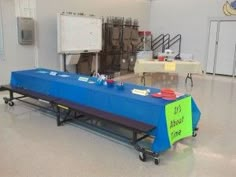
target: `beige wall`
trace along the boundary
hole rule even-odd
[[[37,1],[37,9],[38,29],[39,47],[38,52],[39,66],[52,68],[59,69],[59,57],[56,51],[56,40],[56,13],[64,11],[78,12],[82,12],[86,14],[93,14],[97,16],[113,16],[130,17],[139,19],[140,25],[140,29],[147,29],[149,26],[149,16],[150,2],[147,0],[78,0],[80,1],[72,0],[63,0],[65,1],[50,0],[50,4],[45,0]],[[47,4],[47,6],[44,5]]]
[[[24,46],[18,45],[17,38],[15,8],[14,0],[0,0],[2,5],[3,13],[4,40],[5,54],[4,61],[0,60],[0,85],[9,83],[10,75],[11,71],[16,70],[31,68],[35,67],[35,60],[39,67],[45,67],[55,69],[59,69],[59,58],[56,47],[57,46],[56,29],[56,13],[64,11],[82,12],[86,14],[93,14],[99,16],[116,16],[137,18],[140,22],[140,29],[147,29],[149,26],[149,20],[150,0],[36,0],[36,16],[37,32],[36,51],[34,46]]]
[[[34,47],[32,46],[22,46],[18,44],[17,35],[16,21],[14,4],[14,0],[0,0],[0,1],[2,9],[3,20],[2,18],[3,24],[4,46],[4,57],[3,55],[4,60],[0,60],[0,85],[9,83],[10,76],[10,72],[14,70],[18,70],[23,69],[30,68],[34,67]]]
[[[152,31],[156,36],[162,33],[178,34],[182,34],[182,53],[192,53],[196,59],[200,61],[204,67],[205,63],[205,59],[206,47],[208,28],[208,19],[211,17],[220,17],[225,16],[222,9],[223,5],[227,0],[180,0],[176,1],[172,0],[151,0],[151,6],[150,27]],[[230,0],[228,1],[234,1]]]

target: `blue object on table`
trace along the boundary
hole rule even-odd
[[[119,90],[124,90],[124,84],[122,83],[116,83],[116,88]]]
[[[97,79],[96,84],[101,86],[102,85],[104,84],[104,80],[101,79]]]
[[[107,86],[109,88],[110,88],[114,87],[114,83],[115,85],[114,80],[108,79],[110,80],[106,80]]]
[[[88,84],[92,81],[97,82],[97,78],[89,78],[88,82],[78,80],[79,75],[75,74],[56,71],[58,73],[55,77],[49,74],[52,70],[42,69],[35,69],[31,70],[12,72],[11,77],[11,85],[38,92],[85,105],[108,112],[153,125],[157,127],[151,134],[156,137],[155,138],[151,148],[156,153],[164,151],[171,147],[168,137],[165,113],[165,106],[174,101],[169,101],[161,99],[152,98],[151,96],[143,96],[132,94],[132,89],[142,89],[140,90],[148,89],[150,90],[150,94],[159,92],[161,90],[154,88],[150,88],[138,85],[124,83],[125,88],[122,92],[117,89],[108,89],[106,85],[98,86],[94,84]],[[193,128],[196,128],[200,118],[200,111],[192,98],[192,124]],[[65,75],[69,75],[69,77],[61,77],[58,75]],[[184,96],[177,99],[182,99]]]

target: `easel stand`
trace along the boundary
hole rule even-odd
[[[63,62],[62,60],[63,68],[61,69],[65,72],[68,72],[67,67],[66,61],[67,59],[67,55],[76,55],[74,53],[72,54],[68,53],[64,53],[62,54],[63,60],[62,58]],[[78,73],[78,63],[74,65],[76,65],[75,69],[76,67],[76,71],[74,72]]]
[[[63,55],[63,71],[66,72],[67,72],[66,65],[66,54],[65,53],[61,55]]]
[[[66,63],[67,55],[73,55],[68,53],[64,53],[62,54],[63,60],[63,70],[64,72],[68,72]],[[95,73],[97,76],[98,72],[98,63],[99,63],[98,59],[98,55],[99,51],[96,51],[95,54]],[[78,73],[78,62],[76,65],[76,73]],[[78,54],[82,54],[80,53],[75,53]],[[86,53],[90,53],[90,52],[86,52]],[[95,53],[93,52],[91,52],[91,53]],[[74,52],[73,54],[75,54]]]
[[[95,56],[95,73],[97,76],[98,72],[98,53],[96,53]]]
[[[62,55],[60,63],[61,70],[67,72],[66,66],[68,62],[68,55],[75,55],[85,53],[96,53],[96,69],[94,69],[97,74],[98,70],[98,54],[102,49],[102,18],[93,17],[88,15],[83,15],[76,13],[67,13],[63,12],[57,14],[57,49],[58,53]],[[75,63],[70,63],[76,66],[76,60]]]

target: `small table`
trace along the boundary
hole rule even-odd
[[[186,84],[188,79],[190,79],[191,83],[191,86],[193,86],[192,74],[202,74],[202,72],[201,63],[197,61],[187,61],[175,60],[170,62],[168,61],[164,61],[152,60],[140,59],[142,60],[137,60],[134,68],[134,72],[137,73],[141,73],[143,74],[144,84],[145,86],[145,73],[164,72],[186,73],[187,75],[185,81]]]

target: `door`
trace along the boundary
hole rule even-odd
[[[236,29],[236,21],[228,20],[215,20],[210,23],[209,43],[208,50],[207,63],[206,72],[208,73],[212,73],[226,75],[230,75],[234,74],[235,66],[236,62],[235,59],[236,37],[235,33]],[[214,68],[215,66],[215,70],[214,72]]]
[[[216,46],[217,48],[217,42],[216,44],[217,38],[217,28],[218,22],[214,21],[213,20],[210,24],[209,42],[208,51],[207,65],[206,72],[209,73],[213,73],[214,66],[214,62],[215,52],[217,50]]]
[[[231,75],[233,74],[235,60],[234,57],[235,53],[236,37],[235,32],[236,34],[236,21],[224,21],[226,22],[221,22],[220,25],[219,39],[217,56],[216,61],[216,71],[215,69],[216,74]]]

